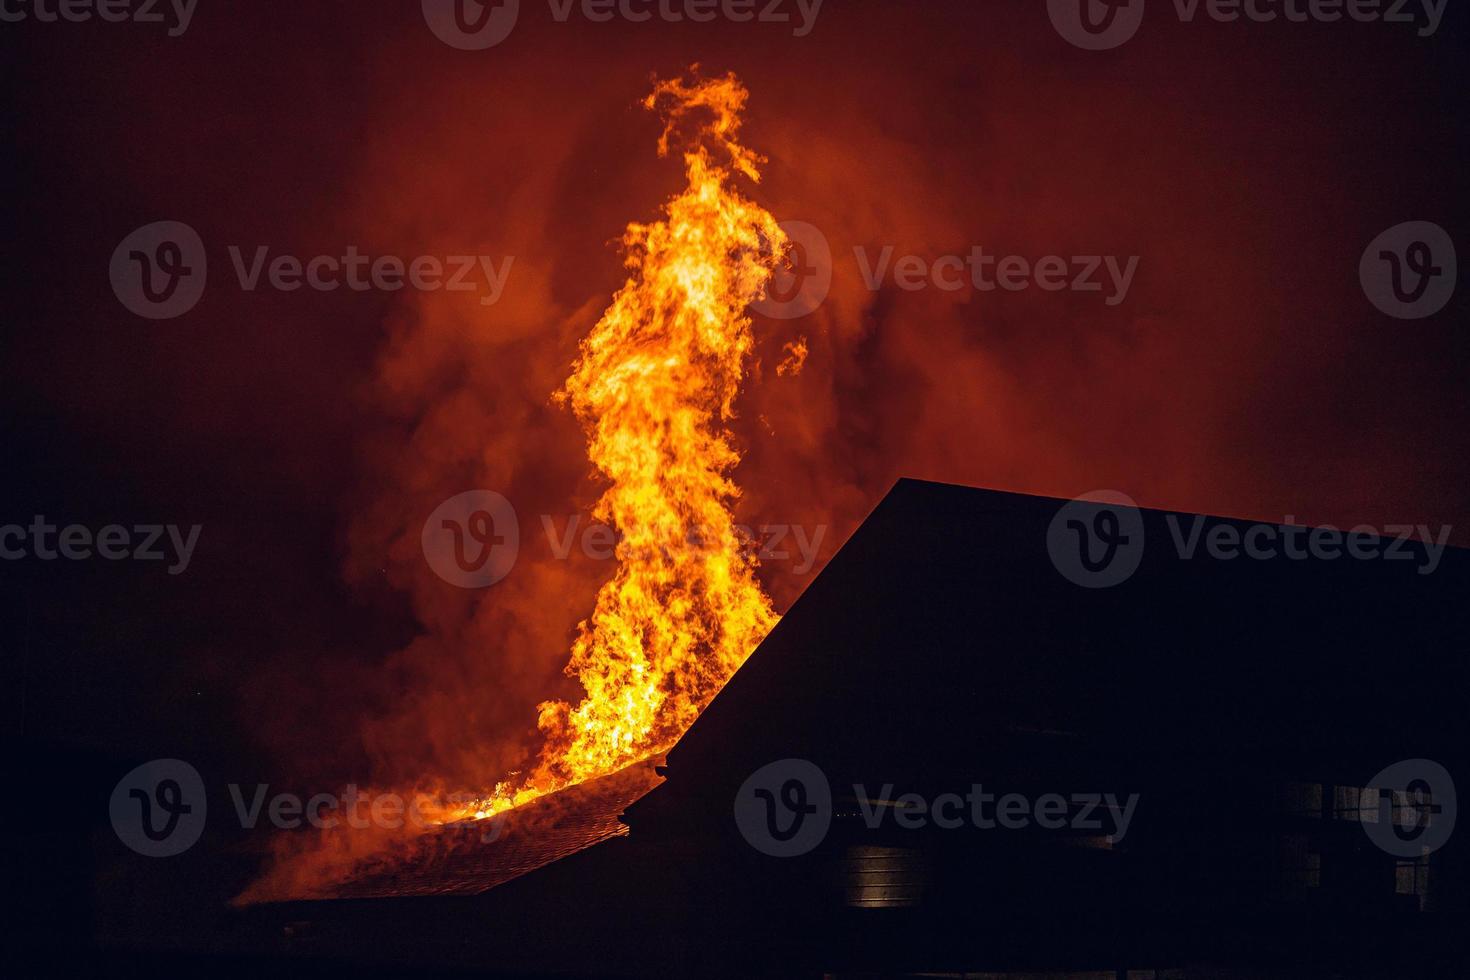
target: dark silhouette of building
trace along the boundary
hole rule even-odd
[[[424,964],[435,961],[525,973],[705,975],[1446,976],[1464,975],[1470,909],[1464,832],[1453,834],[1454,784],[1466,770],[1468,563],[1465,553],[1360,537],[1331,558],[1331,534],[1275,530],[1275,555],[1249,522],[1064,501],[906,480],[897,484],[671,752],[653,789],[643,769],[591,794],[621,812],[627,834],[593,833],[595,847],[563,847],[519,878],[494,872],[505,853],[532,867],[514,824],[464,865],[436,859],[357,892],[380,898],[300,904],[253,914],[303,923],[295,950]],[[607,816],[567,804],[563,842]],[[1099,580],[1079,584],[1058,569],[1071,562]],[[976,818],[977,786],[995,801]]]

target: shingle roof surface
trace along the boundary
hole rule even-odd
[[[650,759],[618,772],[550,795],[491,819],[439,827],[417,839],[409,851],[379,860],[359,870],[328,897],[348,899],[477,894],[629,831],[618,819],[625,808],[661,782]]]

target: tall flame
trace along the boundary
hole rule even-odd
[[[594,512],[620,532],[617,573],[600,589],[592,617],[581,625],[568,668],[583,684],[587,697],[575,707],[557,701],[541,705],[539,725],[548,738],[542,774],[572,782],[611,771],[673,744],[778,619],[754,575],[753,562],[734,528],[730,505],[739,493],[727,474],[740,459],[726,427],[753,342],[746,306],[763,294],[786,240],[773,215],[730,188],[731,168],[758,182],[758,157],[735,141],[747,92],[732,74],[721,79],[659,82],[644,106],[665,110],[667,123],[659,148],[663,156],[681,123],[701,112],[697,137],[684,155],[688,186],[667,204],[663,221],[630,225],[623,239],[632,274],[581,347],[580,357],[558,396],[570,404],[589,432],[589,458],[610,481]],[[716,162],[710,143],[729,156],[729,163]]]
[[[761,296],[788,249],[787,237],[769,212],[743,197],[731,185],[737,173],[758,183],[761,158],[736,141],[748,92],[732,74],[721,78],[659,81],[643,104],[666,118],[659,153],[682,141],[687,186],[665,204],[661,221],[629,225],[623,238],[631,274],[586,339],[557,399],[570,406],[587,430],[589,459],[608,481],[594,514],[619,531],[616,574],[600,588],[592,615],[580,624],[566,672],[579,680],[586,694],[577,705],[553,700],[539,705],[538,725],[545,741],[528,774],[512,774],[489,793],[470,799],[429,791],[411,793],[412,809],[432,824],[486,818],[556,790],[616,771],[671,747],[779,619],[755,576],[756,557],[735,529],[731,509],[739,493],[729,474],[740,458],[728,427],[753,343],[747,306]],[[394,840],[383,835],[324,834],[314,850],[279,841],[282,861],[237,901],[318,895],[323,885],[373,863]]]
[[[551,700],[539,706],[538,725],[545,739],[537,765],[522,784],[503,783],[470,810],[482,817],[574,783],[605,774],[671,747],[779,618],[755,576],[756,560],[734,527],[731,508],[739,493],[728,473],[740,460],[728,428],[753,342],[747,306],[761,296],[787,248],[787,238],[772,215],[730,186],[736,172],[758,183],[760,157],[736,141],[748,92],[732,74],[721,78],[659,81],[643,105],[665,115],[660,156],[681,138],[688,185],[665,205],[661,221],[629,224],[623,239],[631,274],[582,345],[570,376],[555,396],[572,408],[588,432],[588,457],[609,482],[593,513],[619,532],[616,574],[600,589],[591,618],[581,622],[566,671],[580,681],[586,696],[576,705]]]

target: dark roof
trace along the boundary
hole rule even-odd
[[[1061,575],[1049,556],[1046,536],[1063,500],[903,479],[888,494],[667,757],[669,783],[628,812],[637,836],[637,816],[708,782],[707,795],[727,802],[739,780],[770,760],[808,758],[834,772],[974,772],[978,764],[1004,767],[1016,739],[1028,740],[1027,764],[1050,752],[1094,771],[1123,745],[1132,753],[1271,758],[1285,767],[1352,753],[1366,766],[1436,752],[1462,752],[1467,739],[1465,638],[1470,621],[1470,565],[1463,550],[1448,548],[1433,574],[1420,574],[1419,560],[1182,558],[1164,511],[1143,510],[1145,545],[1136,573],[1110,588],[1083,588]],[[1225,523],[1243,532],[1250,522],[1208,517],[1205,528]],[[1178,513],[1174,521],[1186,534],[1196,517]]]

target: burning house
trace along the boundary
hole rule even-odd
[[[1470,976],[1470,858],[1456,800],[1470,770],[1469,559],[1448,536],[1470,526],[1464,215],[1464,20],[1422,4],[1092,2],[601,0],[201,4],[191,0],[0,0],[16,68],[13,345],[0,567],[18,604],[5,633],[12,796],[2,857],[14,893],[4,975],[833,977],[1145,978]],[[1436,527],[1303,528],[1288,513],[1320,521],[1434,520]],[[1152,511],[1118,495],[1063,499],[1094,485],[1129,487]]]
[[[621,975],[1341,976],[1461,976],[1470,891],[1463,834],[1454,836],[1455,791],[1467,763],[1466,555],[1413,544],[1341,552],[1228,554],[1184,547],[1195,533],[1216,541],[1255,534],[1248,522],[1043,498],[906,480],[898,483],[667,755],[555,793],[493,819],[446,826],[412,857],[345,881],[329,899],[249,909],[250,922],[288,928],[290,950],[375,963],[470,964],[492,972]],[[1127,552],[1113,578],[1079,584],[1059,549],[1082,542],[1091,529]]]

